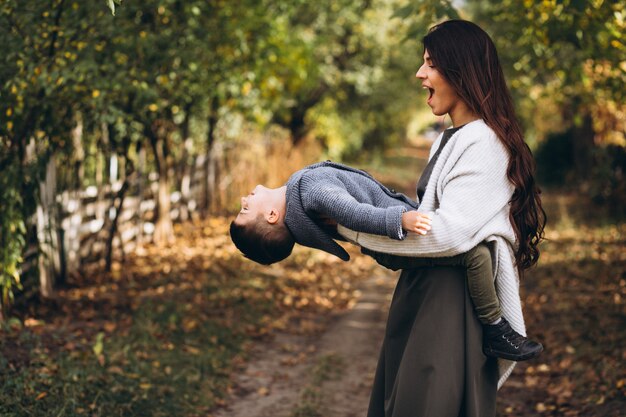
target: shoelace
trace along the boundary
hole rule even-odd
[[[520,349],[519,348],[524,341],[524,338],[520,335],[513,331],[514,332],[508,332],[502,335],[502,339],[506,340],[506,342],[516,349]]]
[[[505,335],[502,335],[502,338],[508,342],[511,346],[517,350],[518,348],[519,350],[519,345],[515,345],[509,338],[505,337]]]

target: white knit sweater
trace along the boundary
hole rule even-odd
[[[480,119],[468,124],[454,134],[442,151],[434,167],[419,208],[420,212],[432,212],[432,228],[426,236],[410,233],[405,240],[399,241],[380,236],[355,232],[342,226],[338,226],[339,233],[352,242],[375,251],[413,257],[445,257],[464,253],[483,241],[491,242],[496,288],[503,315],[517,332],[526,335],[519,293],[519,279],[514,259],[515,235],[509,219],[510,202],[514,189],[506,174],[509,158],[506,150],[493,131]],[[515,362],[499,359],[499,389],[512,372]],[[438,147],[442,138],[441,134],[431,148],[430,158]]]

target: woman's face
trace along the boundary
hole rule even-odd
[[[418,70],[415,77],[422,80],[422,87],[430,92],[427,103],[431,108],[433,113],[438,116],[449,114],[454,124],[454,117],[455,113],[461,113],[461,109],[466,111],[467,107],[457,94],[449,83],[433,64],[428,53],[427,49],[423,55],[424,62]]]

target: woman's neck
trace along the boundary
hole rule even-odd
[[[452,125],[455,127],[464,125],[480,118],[480,116],[472,111],[463,101],[459,101],[458,105],[454,108],[448,113],[452,122]]]

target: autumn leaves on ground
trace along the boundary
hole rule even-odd
[[[247,349],[254,343],[260,343],[274,331],[320,332],[330,313],[351,307],[360,280],[368,276],[375,263],[365,258],[359,258],[348,264],[318,252],[297,249],[288,262],[269,268],[260,269],[237,254],[228,237],[227,218],[213,218],[202,223],[180,225],[177,229],[177,242],[169,248],[146,247],[130,256],[109,275],[100,274],[95,268],[60,292],[57,303],[34,306],[3,328],[0,343],[0,415],[96,415],[100,416],[161,415],[166,416],[205,415],[223,403],[232,367],[245,360]]]
[[[281,332],[320,335],[331,321],[355,304],[360,285],[380,267],[354,250],[352,262],[346,264],[322,253],[299,248],[287,262],[262,269],[240,257],[228,239],[227,218],[215,217],[206,221],[177,225],[177,243],[164,249],[147,246],[130,255],[109,274],[103,274],[95,267],[71,281],[54,302],[24,306],[0,331],[0,416],[207,416],[227,404],[233,370],[245,366],[251,346],[265,343]],[[585,225],[575,198],[548,194],[546,201],[552,222],[548,231],[540,266],[529,273],[521,285],[529,334],[543,342],[547,350],[540,358],[518,366],[498,397],[498,416],[619,416],[626,407],[626,253],[626,224],[597,221]],[[307,413],[291,414],[305,416],[323,415],[310,408]],[[386,279],[394,280],[397,274],[389,272]]]

